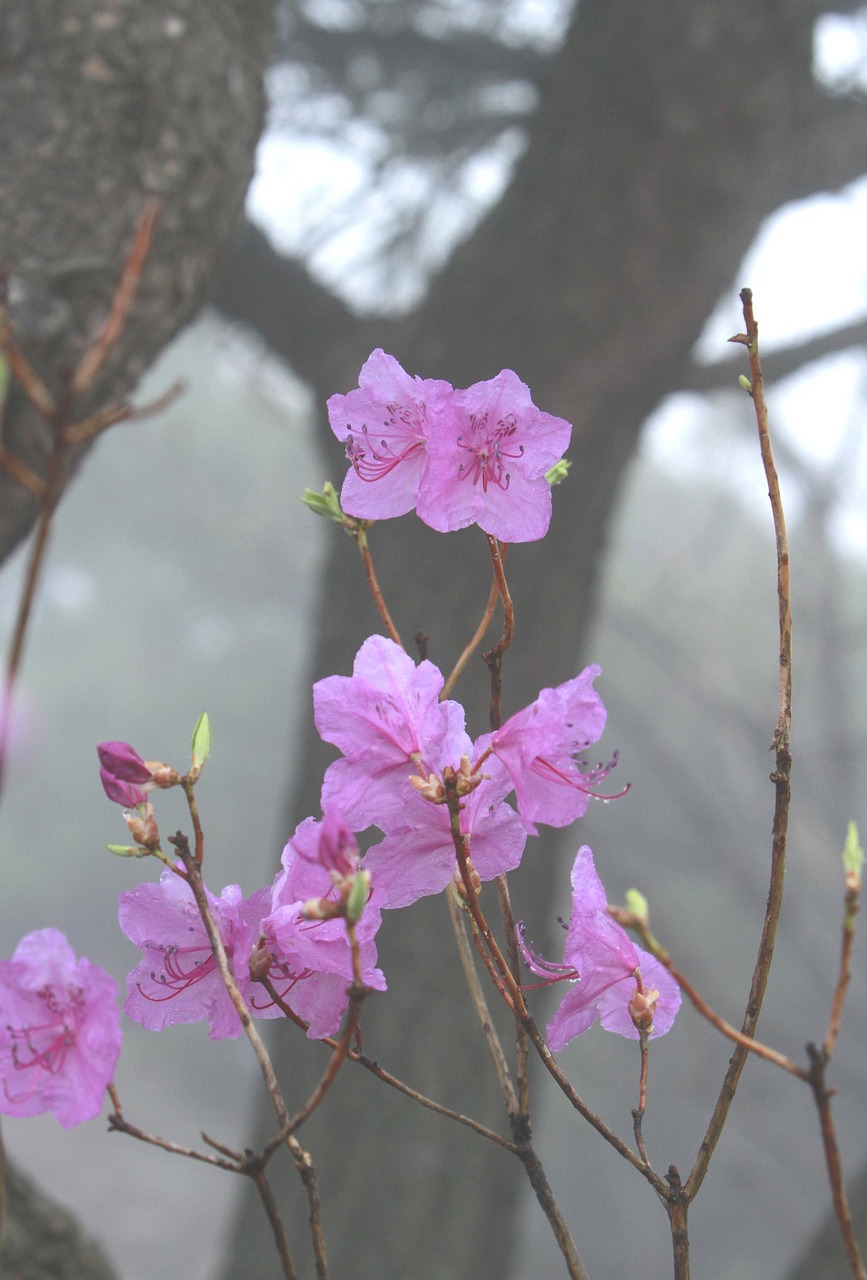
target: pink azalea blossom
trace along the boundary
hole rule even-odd
[[[575,980],[546,1029],[550,1049],[558,1053],[570,1040],[586,1031],[598,1019],[605,1029],[632,1039],[640,1038],[631,1010],[652,1014],[651,1039],[669,1032],[681,1002],[680,988],[670,974],[652,955],[635,945],[621,926],[608,915],[606,895],[594,866],[591,850],[584,845],[577,854],[571,876],[573,909],[564,945],[564,964],[553,964],[537,956],[521,938],[522,951],[529,968],[547,981]]]
[[[415,773],[426,777],[439,760],[445,740],[464,731],[464,711],[455,701],[438,701],[444,682],[441,672],[429,660],[417,665],[396,643],[379,635],[366,640],[356,655],[352,677],[332,676],[319,681],[313,687],[315,724],[321,737],[341,749],[344,757],[328,767],[322,786],[322,808],[337,805],[355,831],[381,822],[389,812],[401,811],[412,790],[408,780]]]
[[[348,992],[353,980],[352,958],[345,919],[308,919],[303,915],[306,902],[328,898],[336,893],[330,874],[318,860],[323,825],[310,818],[301,823],[282,853],[283,870],[274,881],[270,913],[262,920],[261,933],[272,959],[268,976],[281,998],[300,1018],[309,1023],[308,1037],[320,1038],[337,1033],[348,1002]],[[373,940],[382,920],[374,891],[355,927],[360,953],[362,979],[368,987],[385,991],[385,977],[376,966],[377,954]],[[264,988],[260,987],[250,995],[253,1011],[262,1017],[283,1017],[280,1007],[271,1002]]]
[[[427,445],[434,422],[448,403],[453,390],[447,382],[413,377],[406,373],[396,359],[377,348],[366,361],[359,376],[359,388],[344,395],[332,395],[327,404],[330,425],[338,439],[344,442],[351,467],[342,487],[341,505],[348,514],[368,520],[400,516],[415,507],[420,482],[427,464]]]
[[[111,976],[85,958],[77,958],[65,936],[55,929],[48,928],[25,935],[10,960],[0,962],[0,1112],[15,1116],[29,1116],[51,1111],[65,1128],[95,1117],[100,1111],[105,1090],[111,1082],[121,1047],[117,984]]]
[[[210,1039],[235,1038],[241,1033],[240,1021],[220,976],[200,914],[188,883],[167,868],[157,883],[146,883],[119,895],[119,921],[121,929],[145,955],[127,978],[127,997],[123,1011],[149,1030],[160,1030],[169,1025],[208,1020]],[[238,985],[247,999],[250,991],[249,958],[258,934],[258,925],[269,904],[258,894],[245,903],[238,885],[225,887],[219,899],[207,892],[207,898]]]
[[[408,797],[400,817],[394,824],[385,822],[386,838],[367,852],[363,862],[381,893],[383,908],[404,907],[423,897],[441,892],[456,873],[457,864],[447,805],[434,803],[417,792]],[[513,787],[507,773],[497,760],[491,760],[483,772],[489,775],[461,801],[460,830],[469,840],[469,850],[473,867],[482,881],[487,881],[519,865],[526,842],[526,833],[519,817],[503,798]]]
[[[598,794],[595,788],[617,761],[585,772],[575,757],[600,737],[606,722],[606,710],[592,684],[601,669],[594,665],[586,668],[579,676],[554,688],[543,689],[533,703],[511,717],[497,730],[478,739],[475,746],[475,759],[480,759],[490,750],[502,762],[511,777],[516,792],[517,808],[529,834],[537,834],[536,822],[562,828],[584,814],[591,797]]]
[[[329,422],[337,438],[344,442],[351,467],[342,486],[341,503],[347,514],[366,519],[394,518],[416,508],[418,516],[433,529],[446,533],[476,523],[487,533],[507,542],[533,541],[544,536],[550,523],[552,500],[546,473],[561,458],[569,442],[572,427],[564,420],[540,411],[532,402],[530,391],[512,370],[503,370],[494,378],[458,391],[445,381],[410,377],[392,356],[377,348],[360,371],[359,389],[328,399]]]
[[[530,390],[511,369],[504,369],[493,379],[454,393],[450,412],[441,416],[428,444],[428,465],[419,486],[417,512],[421,520],[442,533],[475,524],[491,535],[505,542],[533,541],[545,536],[551,519],[552,497],[545,474],[563,456],[571,437],[571,426],[567,421],[542,412],[532,402]]]

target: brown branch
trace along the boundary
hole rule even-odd
[[[859,872],[847,871],[844,901],[844,915],[838,976],[830,1010],[828,1026],[822,1048],[826,1063],[830,1059],[836,1045],[841,1023],[843,1003],[851,979],[851,955],[854,938],[857,915],[860,909],[861,878]]]
[[[503,609],[503,632],[501,638],[493,648],[482,655],[490,673],[491,688],[490,701],[490,727],[493,731],[500,727],[501,719],[501,695],[502,683],[501,674],[502,658],[512,642],[514,635],[514,610],[505,575],[503,557],[498,539],[486,534],[493,568],[495,580]]]
[[[516,983],[520,985],[522,976],[517,933],[511,902],[507,878],[504,873],[496,877],[496,885],[500,912],[507,943],[507,957],[511,971]],[[520,1017],[515,1016],[516,1033],[516,1075],[518,1086],[518,1109],[519,1115],[529,1126],[530,1120],[529,1068],[528,1041],[527,1034]]]
[[[403,649],[402,641],[385,602],[374,568],[372,557],[367,540],[366,533],[369,523],[350,518],[346,526],[349,533],[355,540],[363,560],[367,582],[376,606],[391,639]]]
[[[770,970],[783,893],[790,790],[791,753],[790,746],[792,680],[791,656],[792,636],[789,579],[789,554],[784,512],[770,440],[758,343],[758,330],[753,311],[751,290],[745,289],[741,292],[746,331],[731,340],[747,346],[750,368],[749,390],[754,403],[762,459],[768,486],[775,532],[777,567],[777,592],[779,615],[779,708],[774,740],[776,766],[771,778],[775,787],[775,798],[769,888],[761,936],[748,1000],[741,1028],[743,1034],[752,1038],[758,1023]],[[687,1200],[694,1199],[703,1181],[729,1112],[748,1053],[740,1043],[732,1056],[709,1124],[683,1191]]]
[[[517,1114],[519,1109],[518,1099],[501,1043],[493,1022],[475,967],[464,927],[464,910],[458,902],[455,894],[450,887],[446,894],[460,962],[468,989],[494,1065],[507,1113],[511,1117]]]
[[[321,1206],[319,1196],[318,1181],[313,1163],[309,1154],[292,1134],[288,1136],[287,1141],[308,1200],[308,1216],[315,1263],[317,1280],[328,1280],[328,1273],[325,1243],[321,1220]]]
[[[218,971],[244,1031],[257,1059],[264,1082],[281,1129],[288,1132],[289,1116],[274,1071],[270,1056],[253,1021],[249,1008],[234,978],[222,940],[208,903],[197,856],[191,852],[186,837],[179,833],[168,839],[180,856],[208,938]]]
[[[516,1149],[514,1143],[479,1122],[433,1100],[413,1088],[386,1070],[377,1062],[358,1050],[350,1050],[347,1055],[349,1060],[357,1063],[383,1082],[413,1100],[423,1107],[463,1125],[480,1135],[512,1152]],[[292,1022],[305,1031],[310,1026],[295,1013],[282,999],[268,977],[259,980],[274,1001]],[[331,1037],[323,1037],[321,1043],[333,1049],[338,1048],[338,1041]]]
[[[867,1273],[855,1234],[846,1192],[831,1106],[832,1090],[828,1089],[825,1082],[825,1073],[828,1060],[824,1052],[812,1044],[808,1044],[807,1050],[811,1063],[809,1078],[818,1113],[834,1210],[853,1280],[867,1280]]]
[[[867,319],[863,319],[761,357],[765,383],[776,383],[798,372],[808,365],[852,348],[867,345]],[[691,364],[678,381],[677,390],[708,393],[725,389],[733,389],[737,381],[738,370],[736,359],[724,359],[708,365]]]
[[[642,1123],[646,1108],[647,1096],[648,1040],[646,1031],[640,1031],[640,1049],[641,1061],[639,1085],[639,1103],[637,1108],[632,1111],[634,1137],[640,1155],[646,1165],[650,1166],[642,1131]]]
[[[121,272],[108,314],[96,339],[82,358],[69,383],[69,393],[74,399],[90,388],[123,330],[149,254],[156,222],[162,204],[153,198],[147,204],[138,222],[130,249]]]
[[[785,1055],[737,1029],[716,1013],[674,963],[669,953],[658,941],[650,931],[645,920],[626,910],[616,907],[608,907],[609,914],[625,928],[632,928],[637,932],[644,946],[667,970],[690,1000],[699,1014],[703,1017],[723,1035],[744,1049],[778,1066],[803,1080],[809,1080],[809,1073]]]
[[[255,1185],[272,1230],[276,1250],[280,1259],[284,1280],[297,1280],[297,1275],[290,1251],[285,1229],[277,1208],[275,1199],[266,1174],[263,1168],[257,1168],[248,1172]]]
[[[494,613],[499,596],[499,585],[495,574],[484,613],[472,637],[464,649],[445,683],[440,696],[441,700],[448,697],[473,654],[481,642],[489,626]],[[501,557],[504,565],[509,548],[509,544],[504,544],[501,549]]]
[[[344,1030],[339,1040],[336,1044],[330,1060],[323,1074],[304,1105],[293,1115],[289,1123],[289,1131],[293,1133],[304,1124],[323,1101],[348,1054],[351,1042],[358,1029],[361,1004],[370,989],[355,982],[350,990],[348,1013]]]

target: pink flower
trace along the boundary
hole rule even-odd
[[[15,1116],[29,1116],[51,1111],[65,1128],[97,1116],[101,1108],[103,1095],[111,1082],[121,1047],[121,1036],[116,983],[112,977],[83,957],[78,960],[63,933],[49,927],[24,936],[10,961],[0,961],[0,1112]]]
[[[601,735],[606,722],[606,711],[592,684],[601,669],[594,665],[586,668],[579,676],[554,688],[543,689],[533,703],[511,717],[497,730],[478,739],[475,745],[475,758],[479,759],[488,749],[502,762],[511,777],[516,792],[517,808],[529,834],[537,834],[536,821],[555,827],[564,827],[585,813],[590,797],[597,794],[593,788],[603,779],[616,762],[584,772],[576,756]]]
[[[396,643],[379,635],[366,640],[355,658],[352,677],[332,676],[317,682],[313,687],[315,724],[321,737],[343,751],[343,758],[328,766],[322,786],[322,807],[337,805],[354,831],[377,824],[391,811],[400,811],[412,790],[408,780],[413,773],[425,776],[435,767],[446,739],[464,730],[464,711],[456,702],[438,700],[445,680],[436,666],[426,660],[418,666]]]
[[[160,1030],[169,1025],[208,1020],[211,1039],[235,1038],[241,1033],[240,1021],[220,976],[200,914],[188,883],[167,868],[157,883],[146,883],[119,895],[119,924],[126,936],[145,953],[143,958],[127,977],[126,1014],[149,1030]],[[239,885],[225,887],[219,899],[207,892],[208,901],[238,985],[247,999],[250,991],[249,960],[261,916],[269,909],[259,894],[244,903]]]
[[[309,1023],[308,1037],[321,1038],[337,1032],[348,1002],[348,991],[353,979],[352,958],[345,919],[306,919],[303,913],[306,902],[332,897],[337,893],[329,873],[317,860],[323,828],[310,817],[301,823],[282,853],[283,869],[274,882],[270,913],[261,923],[262,936],[272,958],[268,976],[283,1001],[301,1018]],[[366,985],[380,991],[386,988],[385,977],[376,966],[377,955],[374,938],[382,919],[373,893],[355,927],[360,953],[362,979]],[[252,1009],[261,1017],[282,1017],[280,1007],[271,1002],[261,986],[251,994]]]
[[[442,416],[428,443],[428,465],[419,487],[417,510],[420,519],[441,533],[476,524],[489,534],[505,542],[527,542],[544,537],[550,523],[552,500],[546,472],[561,458],[570,441],[571,427],[567,421],[542,412],[532,402],[530,390],[512,370],[504,369],[494,378],[453,394],[451,412]]]
[[[351,464],[341,492],[341,506],[349,514],[364,519],[394,518],[413,509],[427,461],[427,445],[432,425],[453,392],[449,383],[412,377],[405,372],[396,359],[377,348],[366,361],[359,376],[359,389],[329,398],[327,405],[330,424],[337,438],[345,443],[347,456]]]
[[[131,809],[147,800],[142,786],[152,782],[152,771],[132,746],[125,742],[113,741],[99,744],[97,750],[100,762],[100,778],[107,797],[113,802]]]
[[[651,1038],[669,1032],[681,1002],[680,988],[670,974],[652,955],[635,945],[622,927],[609,916],[605,892],[594,866],[591,850],[584,845],[577,854],[571,875],[573,908],[564,948],[564,964],[551,964],[535,954],[521,938],[522,951],[529,968],[549,982],[567,979],[578,980],[562,1001],[546,1030],[550,1049],[558,1053],[570,1040],[586,1031],[598,1019],[605,1029],[632,1039],[640,1038],[634,1018],[652,1017]]]
[[[458,870],[447,805],[433,803],[416,792],[407,799],[399,819],[393,824],[386,822],[386,838],[368,851],[363,862],[381,893],[383,908],[404,907],[422,897],[441,892]],[[472,865],[482,881],[487,881],[519,865],[527,840],[521,819],[503,799],[513,786],[506,772],[495,759],[484,772],[490,774],[462,802],[460,830],[468,839]]]
[[[423,522],[444,533],[476,523],[487,533],[509,543],[541,539],[550,524],[552,500],[546,472],[561,458],[570,440],[571,425],[536,408],[526,386],[511,369],[462,391],[443,381],[410,377],[394,358],[377,348],[362,367],[358,390],[328,399],[329,422],[337,438],[344,442],[351,467],[342,487],[341,500],[345,512],[358,518],[377,519],[399,516],[415,508]]]

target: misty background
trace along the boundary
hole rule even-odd
[[[225,298],[174,340],[135,392],[142,403],[182,376],[187,392],[160,418],[114,429],[87,460],[59,511],[21,684],[34,713],[32,739],[11,771],[0,815],[0,951],[8,955],[23,932],[53,923],[121,982],[137,955],[116,928],[116,895],[148,870],[103,851],[126,830],[98,784],[95,742],[118,737],[182,767],[199,711],[209,710],[216,744],[199,791],[211,891],[238,881],[247,894],[269,880],[295,824],[311,717],[310,672],[327,659],[315,630],[340,616],[350,656],[377,622],[363,595],[343,619],[345,592],[327,567],[340,554],[360,580],[353,552],[296,502],[301,491],[343,474],[321,445],[322,392],[354,386],[345,335],[322,331],[318,384],[300,378],[290,345],[278,361],[268,338],[228,319]],[[590,633],[558,642],[565,672],[598,660],[609,719],[599,758],[618,748],[630,793],[616,804],[594,807],[563,841],[529,849],[512,894],[540,948],[557,946],[556,915],[569,912],[567,869],[578,843],[590,843],[612,901],[634,884],[650,897],[655,929],[718,1011],[737,1022],[750,979],[766,891],[773,795],[768,750],[776,717],[776,608],[772,532],[750,401],[736,384],[745,362],[724,340],[742,327],[736,289],[753,287],[763,349],[770,357],[862,323],[867,315],[866,184],[859,180],[798,201],[762,220],[689,345],[693,371],[655,395],[598,546],[598,583],[588,588],[566,557],[540,546],[541,605],[575,592]],[[365,335],[400,333],[444,265],[506,191],[572,16],[565,6],[418,6],[413,29],[435,44],[461,31],[501,45],[504,69],[469,102],[443,77],[438,97],[412,105],[423,75],[415,63],[391,80],[363,49],[315,63],[316,39],[366,34],[386,46],[399,7],[317,2],[282,22],[248,215],[281,253],[298,256]],[[864,338],[855,334],[822,359],[803,358],[768,394],[792,541],[795,678],[793,801],[787,893],[761,1035],[796,1059],[824,1030],[839,944],[842,840],[850,817],[865,831],[867,570]],[[66,1134],[50,1118],[3,1122],[7,1150],[100,1239],[123,1277],[273,1275],[271,1258],[246,1264],[235,1181],[89,1124]],[[826,1212],[828,1194],[809,1093],[752,1061],[691,1224],[696,1271],[724,1279],[789,1276]],[[536,1131],[540,1152],[591,1276],[670,1274],[668,1223],[647,1189],[538,1079]],[[204,1025],[153,1035],[128,1022],[117,1084],[129,1120],[182,1142],[197,1143],[199,1130],[243,1147],[256,1123],[257,1068],[244,1042],[210,1044]],[[689,1167],[729,1057],[728,1047],[685,1006],[671,1035],[652,1046],[646,1136],[652,1160]],[[345,1131],[321,1167],[326,1232],[361,1213],[387,1236],[439,1179],[459,1179],[465,1138],[456,1139],[449,1171],[435,1130],[448,1122],[427,1115],[409,1137],[408,1203],[376,1207],[376,1177],[344,1184],[332,1170],[353,1140]],[[569,1046],[561,1062],[585,1098],[627,1139],[638,1074],[632,1046],[595,1029]],[[844,1159],[853,1176],[867,1157],[865,996],[861,947],[833,1072]],[[862,101],[865,19],[859,13],[820,15],[813,24],[813,78],[830,98]],[[564,1269],[536,1206],[521,1186],[513,1202],[515,1280],[554,1280]],[[597,474],[579,464],[555,495],[555,526],[591,501]],[[20,547],[0,575],[0,618],[10,631],[24,559]],[[425,1280],[465,1273],[422,1253],[381,1272]],[[434,631],[436,661],[449,665],[434,597],[410,623]],[[540,607],[516,578],[517,648]],[[449,1011],[422,1001],[402,1033],[412,1038]],[[412,1004],[412,975],[384,965],[397,999]],[[520,333],[480,378],[511,362],[523,378]],[[409,518],[375,529],[374,551],[404,537]],[[323,1054],[282,1026],[292,1054],[321,1065]],[[409,371],[459,380],[448,355],[439,369],[428,356]],[[159,798],[160,827],[170,831],[173,796]],[[450,946],[442,904],[427,911]],[[401,912],[386,928],[413,931],[413,914]],[[471,1206],[480,1187],[469,1170],[462,1196]],[[558,994],[533,994],[540,1020]],[[536,666],[537,687],[565,677]],[[566,412],[561,400],[535,395],[541,408]],[[623,292],[612,307],[629,314],[636,300]],[[403,154],[393,147],[398,122],[407,126]],[[544,876],[551,902],[533,899]],[[390,1017],[387,996],[370,1022]],[[378,1085],[362,1106],[380,1105]]]

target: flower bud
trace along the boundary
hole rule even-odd
[[[633,1023],[638,1031],[648,1035],[652,1032],[656,1005],[660,997],[659,991],[654,989],[647,990],[642,987],[640,974],[636,971],[637,988],[628,1004],[628,1010]]]
[[[104,767],[100,767],[100,779],[106,795],[113,803],[132,808],[146,802],[146,795],[143,789],[131,782],[121,780],[109,773]]]
[[[157,761],[146,762],[151,769],[151,775],[154,788],[165,789],[177,785],[180,780],[180,775],[173,767],[165,763]]]
[[[141,785],[151,781],[151,770],[141,757],[130,744],[118,741],[100,743],[97,747],[97,753],[103,770],[117,780]]]
[[[355,875],[352,886],[345,903],[345,914],[347,921],[351,924],[355,924],[360,920],[369,897],[370,891],[370,873],[362,870]]]
[[[250,979],[255,982],[260,982],[268,976],[272,963],[272,958],[268,943],[261,935],[253,947],[249,960]]]
[[[305,902],[301,908],[299,913],[302,918],[308,920],[324,920],[333,919],[343,914],[342,904],[323,898],[312,898]]]
[[[124,818],[128,826],[131,835],[136,844],[149,851],[158,848],[160,839],[152,805],[146,801],[137,806],[131,811],[124,812]]]
[[[467,854],[467,864],[470,881],[477,897],[480,894],[482,885],[481,880],[473,865],[471,857]],[[456,890],[461,898],[468,901],[468,895],[460,867],[456,865],[454,873],[454,882]]]

